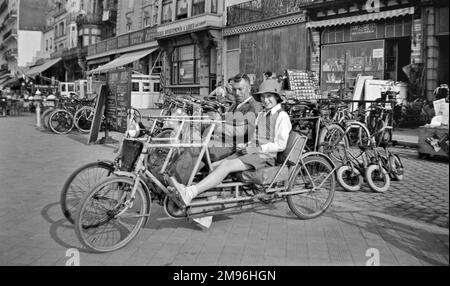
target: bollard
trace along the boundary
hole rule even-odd
[[[41,109],[40,111],[40,105],[38,102],[36,109],[36,117],[37,115],[36,121],[37,122],[36,125],[39,129],[40,128],[42,127],[41,123],[40,114]]]

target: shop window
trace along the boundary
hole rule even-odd
[[[170,22],[172,19],[172,0],[163,0],[162,9],[162,18],[161,22],[163,23]]]
[[[140,92],[140,86],[139,82],[133,82],[132,85],[132,92]]]
[[[194,84],[199,82],[199,65],[200,61],[199,56],[199,48],[195,45],[185,46],[177,47],[174,51],[172,55],[172,84]]]
[[[187,18],[188,11],[187,4],[187,0],[177,0],[176,5],[176,18],[177,20]]]
[[[373,76],[374,79],[384,79],[384,40],[373,41],[326,45],[322,47],[321,66],[321,88],[324,90],[336,90],[342,87],[349,89],[353,89],[358,75],[367,76]]]
[[[217,13],[218,11],[218,0],[211,0],[211,13]]]
[[[193,0],[192,5],[192,16],[199,15],[205,13],[205,0]]]

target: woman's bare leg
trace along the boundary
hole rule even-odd
[[[252,167],[243,163],[243,162],[238,159],[231,160],[224,160],[219,167],[218,167],[210,174],[207,177],[197,184],[195,186],[199,194],[213,188],[218,185],[222,183],[222,182],[230,173],[244,171],[251,169]]]

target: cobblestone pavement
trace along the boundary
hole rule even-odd
[[[370,190],[368,185],[364,184],[361,191],[352,193],[345,192],[341,187],[336,194],[335,201],[346,203],[369,210],[379,211],[384,213],[434,224],[442,227],[449,228],[449,166],[448,162],[443,162],[423,160],[418,160],[414,151],[398,148],[393,148],[393,152],[399,155],[404,165],[405,171],[404,180],[400,182],[391,181],[391,188],[385,193],[376,193]]]
[[[214,217],[213,227],[208,231],[202,231],[186,220],[167,220],[161,207],[153,205],[152,218],[131,243],[122,249],[112,253],[102,254],[89,253],[77,240],[72,225],[64,219],[59,206],[59,193],[64,182],[72,171],[83,164],[99,159],[110,159],[114,157],[113,149],[105,146],[85,146],[86,137],[75,133],[67,136],[58,136],[34,128],[34,116],[17,118],[0,118],[0,265],[65,265],[68,260],[66,250],[77,247],[81,253],[81,265],[365,265],[368,259],[367,250],[373,247],[380,252],[380,265],[449,265],[448,200],[448,164],[418,160],[407,154],[402,157],[406,166],[406,177],[404,182],[393,183],[392,190],[384,194],[374,194],[365,189],[357,193],[336,192],[336,198],[331,208],[320,218],[304,221],[296,219],[285,202],[270,205],[252,212]]]

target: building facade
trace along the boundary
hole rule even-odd
[[[289,1],[277,0],[255,0],[247,1],[227,0],[226,26],[222,32],[225,39],[224,52],[225,63],[224,68],[225,78],[229,78],[239,72],[249,73],[253,85],[257,86],[262,80],[264,71],[270,71],[275,75],[283,74],[285,70],[292,69],[305,70],[309,69],[310,34],[306,26],[307,18],[302,7],[310,0],[293,0]]]
[[[212,0],[158,0],[157,38],[159,46],[164,52],[163,85],[166,91],[175,94],[188,94],[198,96],[207,96],[215,87],[218,80],[222,80],[222,60],[223,42],[222,33],[224,8],[224,1]]]
[[[158,44],[156,40],[156,17],[151,15],[156,15],[158,12],[156,0],[136,0],[134,1],[120,0],[116,2],[116,14],[115,27],[116,35],[113,37],[105,37],[99,42],[94,45],[89,45],[87,52],[87,70],[92,71],[121,57],[137,52],[142,56],[131,62],[126,61],[125,67],[131,67],[134,71],[147,75],[151,73],[155,73],[159,74],[160,68],[158,53]]]
[[[448,1],[422,1],[408,0],[394,1],[390,0],[370,1],[364,0],[346,1],[342,0],[332,1],[318,0],[307,4],[308,22],[308,27],[311,31],[314,48],[311,52],[311,69],[320,72],[321,86],[322,90],[332,90],[343,86],[351,90],[355,88],[355,80],[358,75],[371,76],[375,79],[399,81],[409,83],[410,92],[416,97],[426,96],[431,100],[432,94],[439,81],[448,81],[448,52],[444,53],[439,51],[448,48]],[[438,19],[446,16],[446,22]],[[438,57],[443,61],[439,64]]]
[[[35,59],[41,48],[42,32],[46,25],[45,17],[45,13],[49,8],[49,1],[15,0],[3,0],[0,4],[0,68],[5,78],[6,74],[11,77],[16,77],[20,75],[29,63]]]

